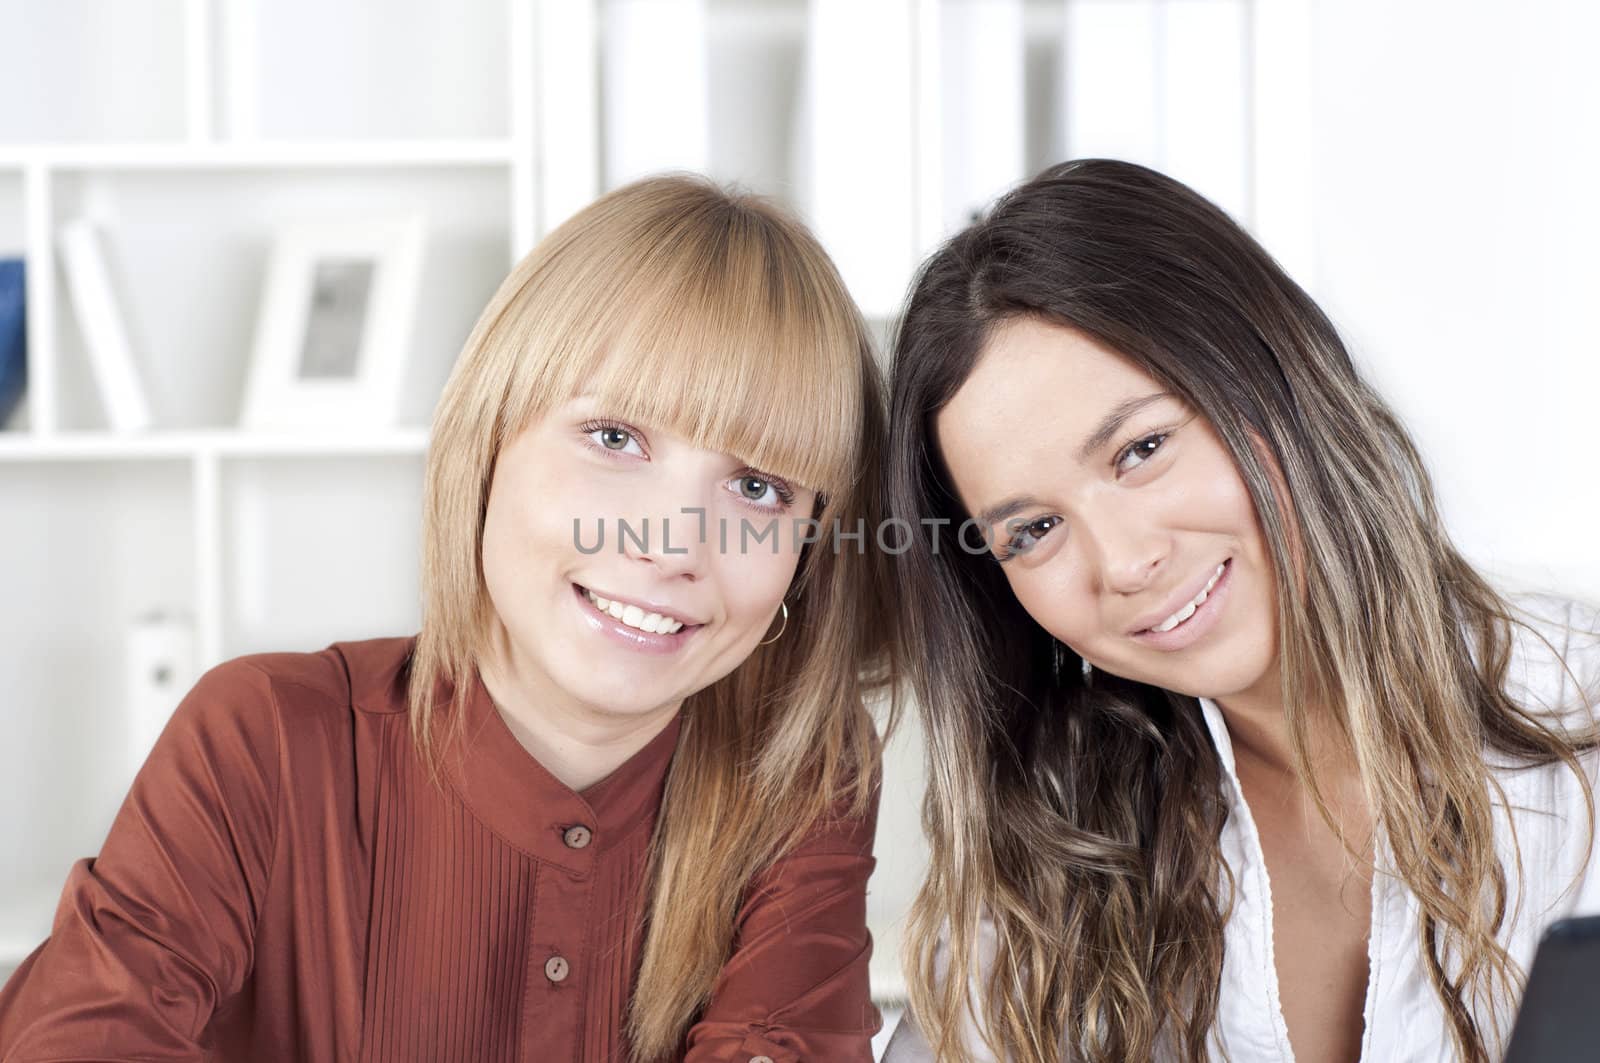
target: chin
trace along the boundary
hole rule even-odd
[[[1231,662],[1217,667],[1193,666],[1175,671],[1168,669],[1159,670],[1135,668],[1121,669],[1108,665],[1104,670],[1125,679],[1185,696],[1218,700],[1251,688],[1253,684],[1251,676],[1260,674]]]
[[[1208,674],[1203,672],[1187,677],[1182,689],[1175,685],[1168,688],[1194,697],[1220,702],[1255,689],[1262,679],[1262,673],[1258,670],[1229,667]]]
[[[645,715],[676,697],[672,691],[652,689],[652,685],[626,682],[626,675],[619,675],[616,682],[596,682],[593,674],[561,685],[574,700],[609,714],[627,717]]]

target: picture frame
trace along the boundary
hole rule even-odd
[[[367,429],[395,425],[418,294],[426,225],[421,214],[408,213],[351,219],[303,220],[283,224],[274,240],[259,311],[240,420],[241,427],[252,430],[319,429]]]

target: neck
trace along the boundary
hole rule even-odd
[[[1224,717],[1237,763],[1247,762],[1251,768],[1285,778],[1298,777],[1297,763],[1277,671],[1273,670],[1252,688],[1224,698],[1215,699]],[[1335,781],[1353,776],[1357,771],[1353,751],[1329,712],[1313,708],[1305,713],[1310,767],[1321,780]]]
[[[557,689],[538,669],[521,663],[501,632],[496,641],[495,652],[480,664],[480,674],[493,703],[516,739],[548,772],[574,791],[581,791],[606,778],[653,739],[669,724],[681,705],[680,700],[643,713],[618,713],[580,702]]]
[[[1281,695],[1275,683],[1269,696],[1245,694],[1216,700],[1227,726],[1239,784],[1250,804],[1266,801],[1281,808],[1298,809],[1307,830],[1316,835],[1321,818],[1297,761]],[[1341,838],[1347,834],[1355,848],[1350,850],[1370,860],[1374,822],[1353,750],[1328,711],[1314,710],[1306,712],[1308,771],[1314,776],[1322,804]]]

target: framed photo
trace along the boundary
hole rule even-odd
[[[263,293],[240,422],[247,429],[362,428],[389,427],[395,423],[418,292],[425,224],[418,214],[363,219],[290,223],[276,236]]]

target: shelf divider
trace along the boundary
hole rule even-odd
[[[197,668],[202,673],[221,662],[222,582],[222,542],[218,455],[216,449],[205,448],[196,451],[193,458],[193,495],[192,502],[195,555],[196,630],[198,655]]]
[[[39,165],[58,171],[251,169],[345,167],[374,168],[432,166],[504,166],[513,160],[513,144],[509,138],[454,139],[119,143],[89,142],[70,144],[11,144],[0,146],[0,166]]]
[[[511,95],[509,103],[510,138],[510,206],[511,228],[510,265],[515,265],[532,247],[536,239],[535,194],[533,190],[536,183],[534,114],[536,105],[533,51],[534,45],[534,17],[530,0],[507,0],[509,33],[508,78]]]
[[[214,63],[211,9],[211,0],[186,0],[184,21],[186,123],[188,138],[192,143],[209,143],[214,137],[213,76]]]
[[[34,432],[0,433],[0,464],[49,461],[128,461],[195,458],[201,455],[234,458],[300,458],[330,456],[416,456],[426,452],[428,429],[417,426],[389,429],[346,433],[320,432],[289,434],[239,431],[235,429],[125,433],[99,431],[38,433]]]
[[[598,27],[597,0],[538,0],[533,97],[536,107],[536,153],[538,168],[538,235],[548,233],[599,194],[599,67],[596,46]]]
[[[52,229],[53,201],[48,167],[40,162],[30,162],[24,169],[25,250],[25,285],[29,419],[33,435],[48,436],[57,430],[56,371],[54,236]]]

